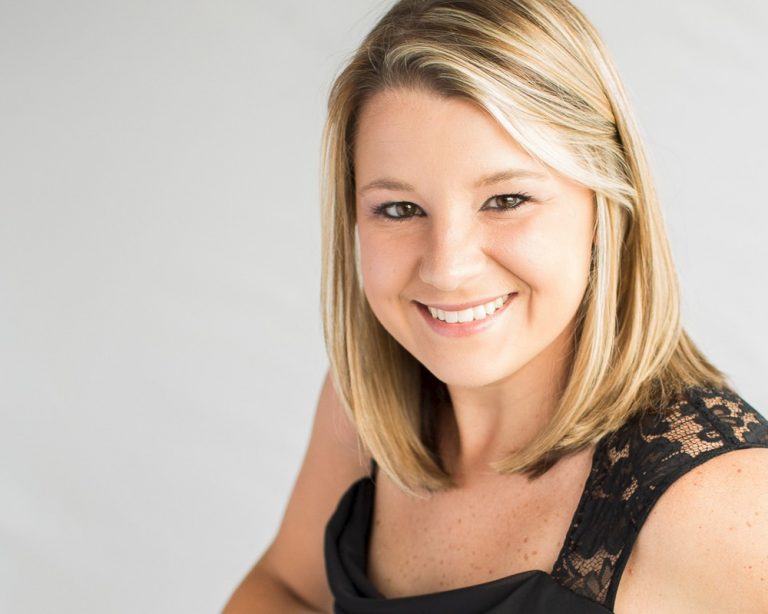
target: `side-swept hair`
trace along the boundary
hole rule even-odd
[[[678,284],[650,171],[624,88],[598,34],[582,13],[566,0],[400,0],[384,15],[337,77],[331,89],[322,149],[323,251],[322,296],[324,333],[335,387],[366,449],[401,489],[419,496],[418,489],[435,492],[456,486],[437,453],[435,407],[449,401],[446,388],[383,328],[369,307],[361,287],[355,239],[355,181],[353,147],[360,110],[370,97],[387,88],[422,88],[441,96],[467,98],[483,108],[534,158],[595,192],[596,230],[589,284],[579,309],[569,378],[550,421],[528,445],[491,465],[500,474],[521,472],[533,477],[541,475],[561,457],[592,444],[627,421],[638,410],[664,407],[688,386],[725,386],[724,375],[705,359],[681,326]]]

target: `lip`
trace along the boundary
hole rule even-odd
[[[513,292],[505,292],[482,300],[451,305],[447,304],[426,303],[420,303],[426,306],[445,311],[458,311],[482,305],[494,301],[500,297],[514,294]]]
[[[513,301],[517,295],[516,291],[515,293],[510,293],[508,300],[497,311],[481,320],[473,320],[469,322],[459,322],[450,324],[446,322],[433,318],[426,305],[416,302],[415,305],[429,327],[436,333],[446,337],[463,337],[473,335],[482,332],[495,324]],[[457,310],[462,307],[452,306],[452,310]],[[429,306],[442,309],[443,307],[433,305]],[[484,303],[474,303],[475,306]],[[474,306],[467,304],[466,308]],[[488,302],[495,299],[488,299]]]

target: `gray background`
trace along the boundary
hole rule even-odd
[[[1,0],[0,13],[0,612],[119,613],[216,612],[274,535],[303,455],[317,394],[326,365],[319,318],[318,154],[327,89],[339,66],[389,3],[369,0],[310,2],[135,0],[129,2]],[[764,196],[768,135],[766,75],[768,8],[762,0],[645,0],[580,0],[579,4],[602,31],[630,90],[656,173],[684,293],[684,316],[693,337],[755,407],[768,412],[765,339],[766,200]]]

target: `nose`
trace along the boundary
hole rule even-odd
[[[471,280],[479,276],[484,270],[487,257],[484,250],[482,229],[468,220],[444,220],[433,221],[429,232],[419,266],[419,276],[422,281],[441,291],[448,292],[455,291]]]

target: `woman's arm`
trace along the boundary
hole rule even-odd
[[[306,603],[270,569],[263,556],[246,576],[230,599],[222,614],[251,614],[265,612],[282,612],[300,614],[318,613],[328,611],[312,607]]]
[[[274,540],[231,597],[222,614],[247,614],[283,612],[329,612],[332,606],[332,597],[326,579],[323,545],[325,526],[342,495],[352,483],[368,473],[369,458],[359,452],[357,433],[347,417],[327,375],[320,394],[308,448],[280,527]]]

